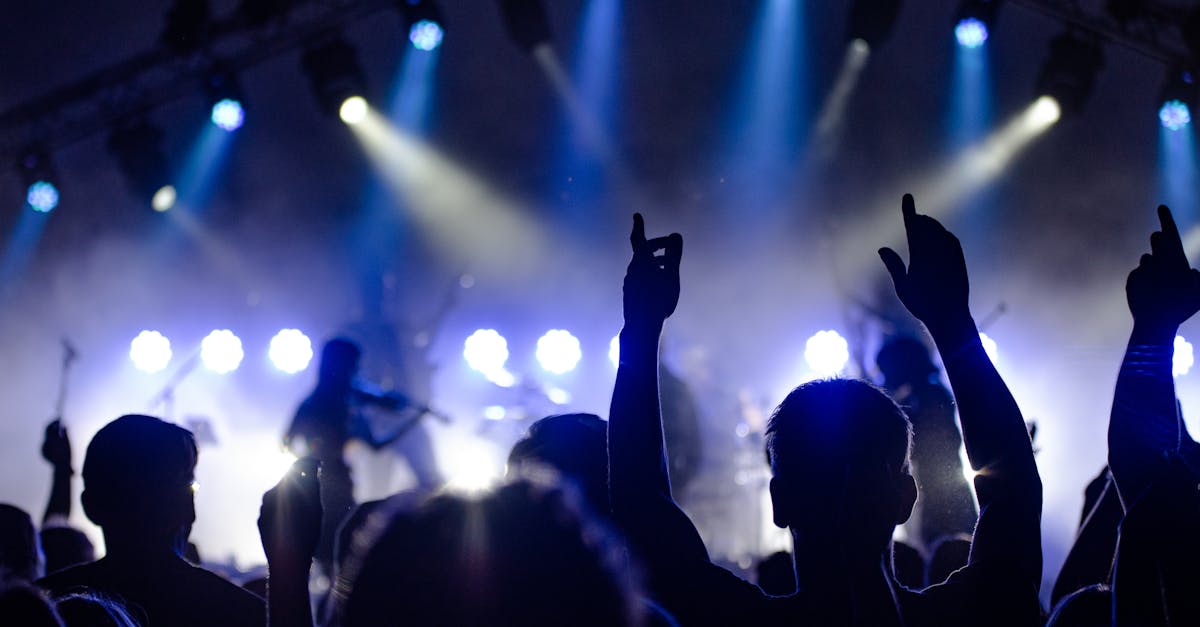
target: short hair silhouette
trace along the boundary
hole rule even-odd
[[[794,470],[805,469],[808,460],[841,461],[854,464],[856,468],[878,466],[894,473],[907,472],[912,438],[911,425],[903,410],[881,389],[865,381],[848,379],[828,379],[809,382],[794,389],[775,410],[769,419],[766,431],[767,458],[774,474],[787,474]]]
[[[819,552],[827,555],[826,567],[835,563],[832,551],[843,551],[843,557],[858,560],[875,559],[891,540],[895,526],[908,519],[917,496],[915,482],[908,470],[912,428],[903,410],[883,391],[864,380],[830,379],[808,382],[794,389],[772,413],[765,432],[766,454],[773,474],[769,485],[775,525],[793,530],[794,542],[803,540],[805,553]],[[807,558],[805,564],[816,564]]]
[[[38,578],[41,563],[37,536],[32,519],[24,510],[9,504],[0,504],[0,580],[13,579],[24,581],[32,581]]]
[[[96,433],[88,446],[82,472],[84,487],[82,498],[86,514],[91,520],[107,531],[122,528],[162,529],[173,526],[190,525],[194,520],[192,487],[198,452],[195,440],[190,431],[157,418],[143,415],[124,415],[107,424]]]
[[[349,579],[353,582],[342,615],[344,627],[411,624],[469,625],[629,625],[634,619],[633,598],[615,569],[616,548],[599,528],[579,515],[566,492],[539,482],[524,479],[477,498],[452,495],[436,496],[412,513],[399,512],[392,515],[374,542],[355,547],[356,556]]]
[[[533,423],[525,436],[514,445],[508,458],[508,467],[512,470],[530,462],[549,466],[577,485],[588,505],[594,512],[606,515],[609,510],[608,496],[607,423],[594,414],[573,413],[548,416]]]

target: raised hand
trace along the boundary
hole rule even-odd
[[[264,494],[258,525],[268,564],[307,571],[317,546],[321,530],[322,510],[318,477],[319,464],[316,458],[306,457],[297,461],[276,486]]]
[[[1142,256],[1139,266],[1130,273],[1126,286],[1127,300],[1136,325],[1149,329],[1174,333],[1178,326],[1200,310],[1200,272],[1190,267],[1184,251],[1179,232],[1169,209],[1164,204],[1157,209],[1162,230],[1153,233],[1150,238],[1151,252]]]
[[[56,468],[62,468],[69,469],[72,462],[72,451],[66,428],[62,425],[60,420],[56,419],[47,425],[41,449],[41,454],[44,459]]]
[[[913,195],[905,194],[902,201],[902,212],[909,247],[910,259],[907,269],[899,254],[886,246],[878,251],[892,279],[898,296],[907,309],[933,332],[941,328],[970,320],[968,301],[969,285],[965,261],[959,240],[932,217],[916,213]]]
[[[674,233],[667,236],[646,240],[643,217],[635,212],[632,232],[630,237],[633,255],[625,277],[623,291],[623,306],[626,325],[652,326],[661,325],[675,310],[680,296],[680,279],[679,272],[683,241],[681,235]],[[656,256],[660,249],[664,254]]]

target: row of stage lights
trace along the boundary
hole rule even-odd
[[[1049,53],[1040,72],[1037,85],[1039,94],[1053,97],[1058,103],[1072,111],[1081,110],[1103,65],[1103,53],[1099,42],[1068,31],[1051,41]],[[1197,90],[1195,68],[1187,67],[1172,67],[1159,96],[1158,119],[1163,127],[1172,131],[1179,131],[1189,126],[1191,121],[1191,107],[1195,103]],[[964,0],[960,5],[954,30],[957,45],[967,49],[977,49],[985,46],[996,20],[1001,0]],[[1197,41],[1188,44],[1200,47],[1200,33],[1191,33]],[[1200,48],[1194,52],[1200,58]],[[1200,25],[1200,18],[1192,20]]]
[[[307,46],[300,62],[322,109],[352,125],[364,121],[368,113],[365,75],[354,48],[335,32]],[[1056,113],[1081,111],[1103,65],[1103,52],[1099,41],[1069,31],[1053,39],[1037,80],[1038,96],[1047,96]],[[143,118],[115,132],[108,145],[136,193],[159,213],[174,208],[178,197],[159,145],[162,133]],[[1160,95],[1158,117],[1164,128],[1177,131],[1189,126],[1197,89],[1193,68],[1173,68]],[[407,29],[408,42],[418,51],[434,51],[441,45],[446,33],[440,11],[432,0],[396,0]],[[234,76],[215,68],[205,86],[211,102],[211,123],[227,132],[235,132],[247,119],[242,97]],[[550,39],[545,11],[538,0],[498,0],[509,32],[521,46],[531,49]],[[28,150],[20,165],[26,184],[26,205],[43,214],[56,208],[61,198],[46,151]],[[962,0],[953,32],[958,45],[970,49],[984,47],[997,17],[1000,0]],[[871,7],[859,0],[851,9],[852,36],[873,45],[886,36],[899,11],[899,1],[889,0],[890,11]],[[167,33],[188,32],[188,24],[176,24],[169,13]]]
[[[479,329],[466,338],[462,354],[469,367],[500,387],[510,387],[516,383],[516,377],[505,368],[510,355],[507,339],[494,329]],[[835,330],[822,330],[809,337],[805,344],[803,358],[812,373],[820,377],[833,377],[843,373],[850,359],[849,342]],[[541,336],[536,343],[535,357],[544,371],[554,375],[562,375],[574,370],[583,357],[581,341],[567,330],[553,329]],[[276,369],[287,374],[295,374],[307,369],[314,355],[312,341],[298,329],[282,329],[268,343],[267,356]],[[209,370],[219,374],[234,372],[246,357],[242,340],[229,329],[213,330],[200,343],[199,360]],[[129,356],[136,368],[148,374],[165,370],[174,356],[170,340],[158,331],[144,329],[130,343]],[[1174,339],[1173,373],[1176,378],[1187,373],[1194,364],[1193,346],[1180,335]],[[998,357],[997,343],[984,333],[980,333],[980,339],[990,359],[995,363]],[[608,356],[614,368],[619,365],[619,337],[613,337],[608,348]]]
[[[366,117],[367,111],[365,74],[354,50],[340,35],[331,35],[306,48],[302,56],[301,65],[322,108],[328,112],[337,113],[345,123],[358,123]],[[135,194],[157,212],[165,212],[174,208],[179,197],[161,147],[162,131],[145,119],[139,119],[113,132],[107,144]],[[242,127],[246,120],[244,98],[235,77],[216,66],[206,80],[205,89],[208,98],[211,124],[222,131],[233,133]],[[26,186],[26,207],[41,213],[49,213],[59,206],[60,193],[47,151],[34,149],[26,152],[18,165]],[[408,41],[416,51],[431,52],[440,47],[445,35],[441,14],[432,0],[396,0],[406,25]]]

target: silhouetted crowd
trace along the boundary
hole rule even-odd
[[[1045,607],[1040,600],[1042,487],[1028,427],[1014,398],[989,359],[968,304],[969,278],[959,240],[905,196],[901,205],[909,259],[886,247],[878,251],[904,307],[923,324],[938,353],[950,390],[939,384],[941,372],[923,341],[902,337],[886,345],[878,357],[884,387],[851,378],[805,382],[781,399],[763,433],[774,524],[791,532],[792,552],[764,558],[754,584],[713,562],[696,528],[673,497],[660,399],[660,339],[679,301],[683,239],[679,234],[647,239],[642,216],[633,217],[632,256],[624,279],[619,364],[608,420],[587,414],[554,415],[536,422],[510,452],[506,483],[482,494],[404,494],[356,505],[342,449],[357,434],[347,407],[369,398],[350,384],[358,349],[336,340],[325,347],[319,390],[306,401],[287,437],[306,437],[309,452],[263,497],[258,525],[268,565],[267,579],[239,586],[200,566],[187,541],[193,521],[197,443],[190,431],[151,416],[123,415],[100,429],[88,445],[82,468],[84,514],[104,533],[105,556],[98,560],[86,535],[66,523],[73,505],[71,443],[58,421],[46,429],[42,453],[53,469],[52,491],[40,527],[16,506],[0,505],[0,625],[192,626],[549,625],[764,625],[892,627],[961,626],[1200,626],[1200,448],[1184,427],[1172,377],[1173,342],[1179,326],[1200,310],[1200,273],[1190,267],[1170,211],[1159,207],[1160,226],[1125,286],[1134,326],[1118,376],[1109,424],[1107,466],[1087,489],[1078,535]],[[975,476],[973,498],[957,453],[964,446]],[[309,587],[317,572],[332,581],[327,590]],[[907,542],[893,539],[904,525]]]

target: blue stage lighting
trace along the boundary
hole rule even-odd
[[[211,113],[211,122],[223,130],[231,132],[241,127],[245,118],[245,114],[241,103],[234,99],[226,98],[215,103],[212,108]]]
[[[845,367],[849,360],[849,348],[847,340],[834,330],[824,330],[816,333],[807,340],[804,352],[804,359],[812,370],[821,376],[830,377],[839,374]]]
[[[409,39],[413,46],[418,49],[424,51],[433,51],[439,47],[444,37],[444,31],[440,24],[431,20],[424,19],[416,22],[411,26],[409,33]]]
[[[314,354],[311,340],[303,333],[296,329],[282,329],[270,340],[268,356],[277,369],[288,374],[294,374],[307,368]]]
[[[563,374],[574,369],[582,357],[580,341],[568,331],[555,329],[549,331],[538,340],[535,356],[544,370],[554,374]]]
[[[977,48],[983,45],[988,39],[988,29],[986,24],[982,21],[974,17],[968,17],[959,21],[955,28],[955,34],[958,44],[967,48]]]
[[[132,341],[130,345],[130,357],[137,369],[147,373],[154,373],[163,370],[168,364],[172,356],[172,350],[169,340],[157,331],[143,330]]]
[[[1159,111],[1159,118],[1162,125],[1166,128],[1173,131],[1177,131],[1187,126],[1191,120],[1189,105],[1181,100],[1174,99],[1166,102],[1162,105]]]
[[[244,357],[244,353],[241,340],[230,330],[214,330],[201,341],[201,359],[206,368],[219,374],[225,374],[236,370]]]
[[[47,213],[56,208],[59,202],[59,193],[55,185],[45,180],[38,180],[28,186],[26,197],[26,201],[30,208],[42,213]]]

